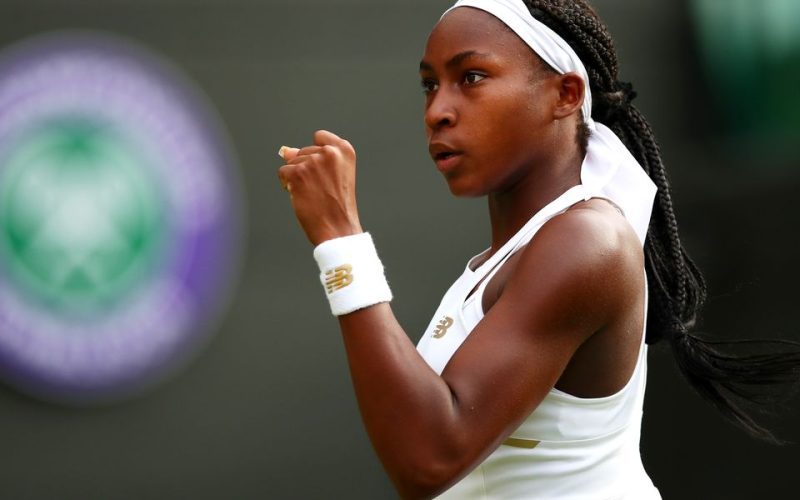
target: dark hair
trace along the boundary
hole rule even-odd
[[[593,100],[592,118],[610,127],[620,138],[655,183],[658,189],[645,247],[645,263],[648,280],[649,297],[646,342],[651,345],[666,338],[670,343],[677,363],[682,374],[699,393],[721,411],[725,417],[754,436],[773,442],[779,442],[770,431],[757,423],[752,417],[752,410],[766,408],[782,398],[779,392],[765,390],[767,386],[795,384],[800,378],[800,344],[787,341],[711,341],[692,332],[706,295],[706,284],[699,270],[687,253],[680,240],[667,177],[659,148],[649,123],[631,102],[635,96],[631,85],[618,81],[618,62],[612,38],[592,7],[583,0],[524,0],[534,17],[552,29],[566,40],[582,60],[588,73]],[[737,354],[724,352],[728,348],[743,346],[760,348],[790,345],[795,349],[761,353]],[[585,127],[581,126],[578,133],[578,143],[585,147]]]

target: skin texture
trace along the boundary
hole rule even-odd
[[[393,315],[389,304],[379,304],[339,317],[353,383],[367,432],[390,478],[404,498],[426,498],[444,491],[475,467],[518,427],[554,386],[583,398],[610,395],[624,387],[635,365],[643,327],[644,279],[642,250],[634,232],[614,206],[604,200],[589,200],[548,221],[526,247],[516,254],[488,284],[483,301],[485,315],[439,376],[428,367]],[[433,158],[445,148],[460,154],[442,169],[450,190],[458,196],[487,196],[492,230],[491,249],[480,258],[487,258],[510,238],[532,215],[571,186],[578,184],[582,159],[575,137],[584,90],[582,80],[573,74],[557,75],[547,70],[529,48],[490,14],[470,8],[459,8],[446,15],[431,32],[420,67],[426,95],[424,120]],[[355,200],[355,154],[351,145],[328,131],[316,132],[313,146],[288,150],[278,176],[288,190],[299,221],[312,244],[361,231]]]

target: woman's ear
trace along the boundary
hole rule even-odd
[[[559,82],[559,95],[554,112],[554,118],[559,119],[564,118],[576,112],[580,112],[584,99],[585,91],[585,84],[582,78],[576,73],[568,73],[558,76]]]

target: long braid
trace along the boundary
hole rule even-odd
[[[706,340],[691,332],[706,296],[706,284],[698,268],[688,255],[681,242],[667,175],[659,147],[649,124],[637,108],[629,103],[636,96],[630,85],[618,82],[618,65],[615,48],[609,32],[592,7],[583,0],[524,0],[532,15],[563,37],[574,49],[586,66],[594,99],[592,117],[610,127],[620,138],[657,186],[657,193],[645,248],[645,264],[648,281],[649,300],[646,341],[651,344],[668,338],[681,373],[699,393],[721,411],[725,417],[755,436],[770,441],[779,442],[770,432],[752,419],[751,410],[768,407],[781,399],[774,391],[766,391],[764,386],[796,384],[800,378],[800,344],[783,341],[733,341],[723,342]],[[738,346],[791,346],[792,349],[763,354],[727,354],[717,348]],[[578,135],[579,142],[585,149],[589,131],[584,125]]]

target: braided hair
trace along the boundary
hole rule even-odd
[[[660,150],[649,123],[631,102],[636,96],[631,85],[618,81],[618,62],[612,38],[592,7],[583,0],[524,0],[532,15],[564,38],[576,52],[587,68],[593,100],[592,117],[612,129],[623,142],[657,186],[657,193],[644,251],[649,297],[646,342],[651,345],[665,339],[669,342],[681,373],[696,390],[722,412],[725,417],[754,436],[768,441],[779,442],[770,431],[752,419],[752,410],[769,407],[780,398],[774,391],[765,391],[765,386],[795,384],[800,378],[800,344],[786,341],[716,341],[705,339],[692,331],[706,295],[706,284],[698,268],[691,259],[681,243],[668,180]],[[791,345],[793,350],[778,350],[765,354],[736,354],[723,352],[735,344],[770,346]],[[588,127],[580,123],[576,139],[585,152],[589,135]]]

